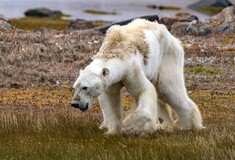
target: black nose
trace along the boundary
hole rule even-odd
[[[71,103],[71,106],[75,108],[80,108],[78,103]]]
[[[87,103],[85,107],[79,107],[79,108],[82,112],[86,112],[84,111],[88,110],[88,108],[89,104]]]
[[[81,106],[77,103],[71,103],[71,106],[75,108],[78,108],[83,112],[87,110],[88,110],[89,106],[88,108],[89,104],[87,102],[86,106]]]

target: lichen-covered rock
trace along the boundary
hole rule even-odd
[[[182,35],[187,34],[187,29],[189,25],[189,22],[175,22],[171,27],[171,28],[170,32],[175,35]]]
[[[218,14],[212,17],[211,20],[211,21],[215,21],[220,22],[222,23],[216,27],[215,30],[217,31],[229,33],[235,31],[235,6],[230,6],[232,7],[228,7],[224,9]]]
[[[68,29],[71,30],[81,30],[90,29],[95,27],[92,23],[92,22],[81,19],[77,19],[74,21],[70,22],[69,26],[68,24]]]
[[[0,14],[0,30],[10,30],[14,28],[12,26],[6,17],[4,15]]]
[[[212,27],[206,23],[202,23],[192,22],[191,23],[187,22],[177,22],[172,25],[171,33],[175,35],[180,35],[189,34],[199,36],[206,36],[210,34],[211,34],[212,30]]]
[[[0,20],[3,20],[8,21],[8,19],[2,14],[0,14]]]
[[[224,22],[222,23],[230,23],[235,21],[235,6],[232,6],[228,7],[224,9],[218,14],[212,17],[211,20],[222,21]]]
[[[225,23],[217,27],[216,30],[222,32],[226,33],[230,33],[235,31],[235,22],[231,23]]]
[[[191,34],[198,36],[206,36],[210,34],[211,34],[212,30],[211,26],[210,26],[206,23],[198,23],[194,24],[190,24],[187,29],[187,31],[190,35]]]
[[[191,22],[195,20],[198,21],[199,20],[197,16],[193,15],[184,15],[186,16],[181,16],[177,17],[178,19],[178,21],[183,22]]]
[[[159,22],[165,25],[166,25],[166,26],[168,30],[171,30],[171,26],[176,22],[178,22],[178,19],[174,18],[164,17],[160,19]]]
[[[165,17],[162,18],[158,21],[161,23],[165,25],[167,25],[165,26],[169,29],[167,30],[170,30],[172,29],[172,25],[177,22],[191,22],[195,20],[198,21],[198,17],[197,16],[188,14],[189,15],[180,14],[182,15],[178,15],[178,16],[173,18]]]
[[[12,27],[11,24],[6,21],[2,20],[0,20],[0,30],[10,30],[14,28]]]

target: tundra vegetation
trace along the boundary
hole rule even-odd
[[[119,135],[113,136],[105,136],[103,131],[98,129],[98,125],[102,122],[100,108],[98,102],[89,110],[84,113],[69,106],[73,94],[70,88],[76,78],[80,68],[84,68],[91,60],[90,58],[97,52],[103,41],[104,36],[94,31],[66,31],[42,30],[29,31],[17,30],[0,32],[0,155],[0,159],[103,159],[217,159],[235,159],[235,48],[234,44],[235,34],[214,33],[207,37],[197,37],[190,35],[179,36],[185,50],[185,72],[187,88],[190,96],[198,105],[201,111],[206,129],[199,131],[181,131],[175,130],[171,133],[159,131],[150,136],[144,137]],[[134,101],[123,89],[122,98],[126,114],[132,110]]]

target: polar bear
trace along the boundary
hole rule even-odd
[[[108,128],[107,134],[115,134],[121,132],[128,134],[135,134],[144,135],[154,133],[158,128],[168,131],[172,131],[174,126],[180,130],[199,129],[203,128],[201,115],[197,106],[189,97],[186,90],[183,73],[184,61],[184,51],[179,40],[170,34],[164,25],[142,19],[137,19],[124,26],[115,25],[109,28],[103,43],[98,53],[95,55],[93,60],[80,74],[73,86],[75,90],[74,96],[71,103],[73,107],[78,108],[83,111],[87,110],[92,104],[97,96],[102,109],[103,117],[103,122],[99,128]],[[136,108],[132,113],[125,117],[123,117],[122,105],[120,95],[120,90],[124,85],[136,102]],[[177,119],[175,123],[171,115],[171,108],[177,113]]]

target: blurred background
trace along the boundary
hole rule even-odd
[[[29,9],[45,7],[52,10],[57,10],[69,16],[63,17],[66,19],[78,19],[95,20],[114,21],[118,21],[140,16],[156,14],[160,17],[174,17],[176,13],[180,13],[185,12],[195,15],[201,20],[205,20],[209,18],[211,14],[209,10],[213,12],[214,8],[213,7],[213,3],[217,3],[222,7],[228,2],[235,4],[235,0],[225,1],[227,0],[204,0],[204,5],[202,2],[202,7],[209,7],[211,8],[207,8],[208,12],[206,13],[199,10],[190,9],[188,6],[194,4],[200,0],[124,0],[120,1],[116,0],[57,0],[1,0],[0,5],[0,13],[9,18],[19,18],[24,17],[24,13]],[[204,11],[207,10],[204,8]],[[94,12],[99,11],[101,12]]]
[[[75,0],[0,0],[0,28],[11,29],[12,27],[25,30],[31,30],[45,28],[59,30],[87,29],[106,25],[142,16],[154,15],[154,20],[160,20],[159,22],[166,25],[171,24],[176,21],[185,21],[190,22],[194,20],[207,21],[212,16],[218,13],[223,9],[234,4],[235,4],[235,0],[124,0]]]

